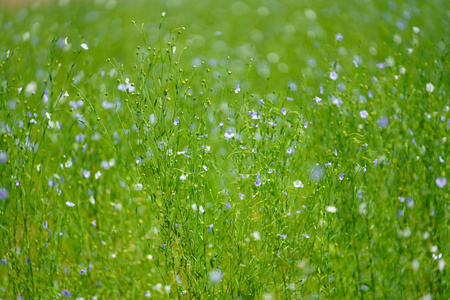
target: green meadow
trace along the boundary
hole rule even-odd
[[[364,0],[328,1],[284,0],[213,1],[209,0],[126,1],[106,0],[84,1],[60,1],[13,6],[0,3],[0,299],[423,299],[449,299],[450,153],[450,107],[449,88],[450,6],[446,0],[408,0],[386,1]]]

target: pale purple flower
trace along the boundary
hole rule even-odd
[[[343,39],[344,38],[342,34],[340,33],[336,33],[335,35],[335,39],[339,42],[341,42]]]
[[[368,117],[369,114],[368,113],[366,110],[361,110],[360,113],[360,117],[364,119]]]
[[[319,93],[322,95],[324,93],[324,89],[323,86],[320,86],[319,89]]]
[[[308,128],[309,123],[307,120],[304,124],[304,127],[305,129]]]
[[[321,98],[316,96],[316,98],[315,96],[313,100],[317,102],[315,103],[318,103],[322,101],[322,99]]]
[[[440,155],[439,157],[439,161],[442,163],[446,162],[445,161]]]
[[[339,106],[343,104],[343,101],[341,99],[337,98],[333,99],[333,104],[334,104],[339,107]]]
[[[228,201],[226,204],[226,208],[229,209],[231,209],[231,205]]]
[[[174,125],[176,125],[176,127],[179,123],[179,119],[181,118],[177,117],[174,121]]]
[[[327,164],[326,162],[325,167],[328,167],[332,165],[332,163],[330,162],[328,163]]]
[[[235,136],[235,134],[231,129],[227,129],[224,135],[226,140],[228,141],[229,140]]]
[[[87,180],[90,176],[90,172],[88,170],[84,170],[83,173],[84,176]]]
[[[387,67],[387,64],[384,62],[380,63],[378,63],[377,66],[379,69],[383,69]]]
[[[262,182],[262,180],[260,178],[260,173],[259,171],[256,175],[257,180],[256,180],[254,184],[256,185],[254,186],[260,186]]]
[[[205,171],[208,171],[208,169],[206,165],[204,165],[203,168]]]
[[[251,116],[253,120],[260,119],[257,114],[257,112],[251,111],[249,111],[249,115]]]
[[[355,60],[353,60],[353,63],[356,68],[358,68],[358,62]]]
[[[224,125],[223,121],[222,123],[221,121],[218,126],[218,129],[222,129],[222,128]]]
[[[259,106],[263,106],[264,102],[263,99],[260,99],[259,102]],[[450,125],[449,124],[449,126],[450,126]]]
[[[281,109],[281,114],[284,115],[286,115],[286,109],[284,108]]]
[[[70,298],[71,294],[71,292],[69,290],[65,289],[64,289],[61,294],[62,294],[62,296],[69,298]]]
[[[215,285],[221,282],[223,278],[223,274],[221,270],[219,269],[213,269],[209,274],[210,280],[213,285]]]
[[[0,263],[5,266],[7,264],[7,260],[6,259],[2,259],[1,258]]]
[[[83,269],[79,270],[79,272],[80,275],[84,275],[88,272],[87,271],[86,269]]]
[[[289,147],[286,152],[288,152],[286,153],[290,155],[293,154],[295,152],[295,148],[293,147]]]
[[[235,89],[235,93],[239,93],[240,91],[240,85],[238,84]]]
[[[447,184],[447,180],[446,177],[440,177],[436,179],[436,183],[438,187],[442,188]]]
[[[204,209],[203,206],[200,205],[199,207],[199,211],[202,215],[205,211]]]
[[[287,234],[279,234],[280,238],[285,239],[287,238]]]
[[[377,166],[378,160],[379,159],[375,159],[374,162],[374,166]]]
[[[405,199],[403,196],[399,196],[398,200],[400,200],[398,201],[402,203],[406,200]]]
[[[387,127],[389,123],[389,118],[387,117],[383,117],[383,118],[378,120],[377,122],[380,127]]]
[[[412,207],[414,205],[414,201],[413,198],[409,197],[407,199],[407,205],[408,207]]]
[[[74,207],[75,205],[73,202],[67,201],[66,204],[68,207]]]
[[[343,181],[342,180],[344,179],[345,175],[346,174],[342,173],[339,175],[339,180]]]
[[[301,234],[307,239],[308,239],[311,237],[306,233]]]
[[[8,157],[6,152],[2,150],[0,152],[0,164],[2,164],[6,163]]]
[[[211,232],[213,227],[213,224],[210,224],[207,229],[207,231]]]
[[[357,197],[360,202],[361,200],[361,202],[365,200],[365,197],[363,196],[363,192],[360,188],[357,194]]]
[[[335,149],[334,152],[334,153],[337,158],[338,154],[337,149]]]
[[[286,100],[292,102],[294,101],[294,98],[292,97],[286,97]]]
[[[45,222],[44,221],[42,225],[43,229],[48,229],[48,222],[46,221]]]
[[[118,89],[119,91],[133,93],[135,91],[135,87],[130,83],[128,78],[125,79],[125,84],[120,84],[118,85]]]
[[[5,188],[0,188],[0,200],[5,199],[9,196],[9,191]]]
[[[338,74],[335,72],[334,71],[330,72],[330,76],[329,74],[330,79],[334,80],[334,81],[338,79]]]
[[[342,92],[345,90],[345,84],[343,83],[339,83],[338,86],[339,91]]]
[[[242,200],[244,200],[245,195],[241,193],[239,193],[239,198]]]
[[[397,215],[397,217],[400,217],[404,215],[404,211],[402,210],[400,210]]]

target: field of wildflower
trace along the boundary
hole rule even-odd
[[[357,0],[333,1],[282,0],[214,1],[209,0],[121,1],[114,0],[60,1],[13,6],[0,3],[0,299],[423,299],[449,299],[450,153],[449,71],[450,11],[448,0]]]

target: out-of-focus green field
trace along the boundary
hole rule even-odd
[[[148,297],[161,299],[448,299],[449,221],[450,140],[449,84],[450,8],[448,1],[314,1],[296,0],[235,1],[179,0],[157,1],[62,1],[49,5],[32,4],[24,8],[0,5],[0,299],[142,299]]]

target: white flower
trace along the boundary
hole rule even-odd
[[[72,161],[70,159],[65,163],[65,167],[67,168],[70,168],[72,165]]]
[[[141,191],[143,187],[143,185],[139,183],[135,184],[135,188],[134,186],[135,191]]]
[[[75,205],[75,204],[69,201],[68,202],[67,200],[66,205],[70,207],[74,207]]]
[[[295,188],[303,188],[304,186],[300,180],[297,180],[293,182],[293,184]]]
[[[430,93],[432,93],[434,90],[434,85],[431,83],[427,83],[426,86],[426,91]]]
[[[186,180],[188,175],[186,174],[187,175],[183,175],[185,174],[181,175],[179,179],[182,181],[185,181]]]
[[[153,289],[161,293],[162,293],[162,285],[161,283],[157,283],[154,287],[153,285]]]
[[[260,234],[258,231],[256,231],[252,233],[253,238],[256,240],[260,240],[261,239]]]
[[[327,206],[326,209],[327,212],[331,213],[335,213],[337,212],[337,208],[333,206]]]
[[[83,50],[88,50],[89,48],[87,44],[86,43],[82,43],[81,46],[81,48],[85,49]]]

